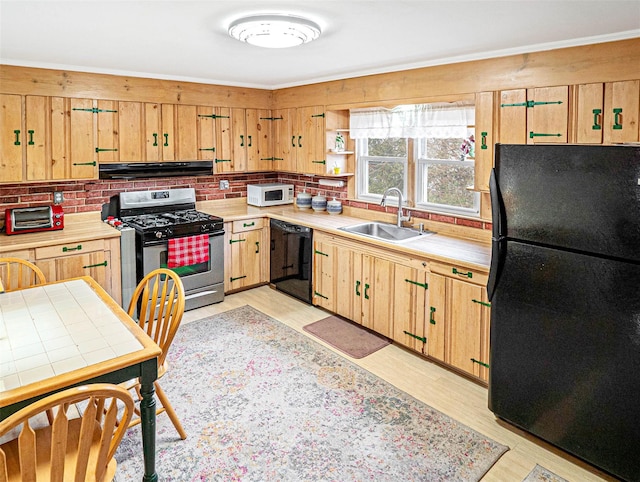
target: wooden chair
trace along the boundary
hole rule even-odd
[[[20,481],[66,480],[103,482],[112,480],[116,470],[116,461],[113,456],[123,437],[133,413],[134,403],[131,394],[122,387],[110,384],[93,384],[68,389],[49,396],[29,405],[0,422],[0,438],[12,430],[19,430],[18,437],[0,446],[0,480],[9,482]],[[53,425],[33,430],[33,417],[47,410],[53,410],[55,414]],[[81,418],[70,418],[68,412],[70,406],[83,401],[88,402]]]
[[[2,284],[6,292],[24,289],[29,287],[46,283],[45,277],[42,271],[34,264],[24,259],[13,257],[0,258],[0,279],[2,279]]]
[[[155,383],[155,391],[162,405],[156,413],[166,412],[183,441],[187,436],[173,408],[158,381],[166,372],[168,368],[166,358],[168,351],[182,320],[185,304],[185,294],[183,284],[179,276],[171,270],[161,268],[151,272],[143,278],[137,286],[132,296],[128,310],[129,315],[135,318],[137,312],[138,325],[158,344],[162,351],[158,361],[158,379]],[[136,380],[126,388],[135,388],[140,398],[139,380]],[[140,424],[139,411],[136,407],[136,416],[129,426]]]

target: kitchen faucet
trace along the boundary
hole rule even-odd
[[[407,210],[407,216],[403,216],[403,197],[402,193],[399,188],[393,187],[389,187],[391,188],[386,189],[383,195],[380,205],[382,206],[386,206],[386,198],[388,194],[392,191],[396,191],[398,198],[397,226],[398,227],[402,227],[402,221],[409,221],[411,218],[410,212]]]

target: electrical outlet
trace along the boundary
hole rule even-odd
[[[229,181],[227,180],[220,180],[219,187],[221,190],[225,190],[230,188]]]
[[[54,192],[53,195],[53,200],[54,204],[60,204],[64,201],[63,192]]]

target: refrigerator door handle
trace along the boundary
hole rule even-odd
[[[493,167],[490,178],[490,192],[492,211],[492,252],[490,270],[487,286],[487,293],[489,301],[492,299],[502,268],[506,254],[506,215],[502,198],[498,185],[496,169]]]
[[[487,292],[488,300],[492,301],[493,296],[503,267],[506,254],[507,240],[503,238],[492,240],[492,251],[490,269],[487,285]]]

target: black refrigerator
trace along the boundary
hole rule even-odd
[[[496,416],[545,440],[619,478],[630,481],[640,481],[640,146],[516,145],[498,144],[490,186],[493,222],[492,259],[487,289],[491,305],[490,364],[489,373],[489,407]]]

